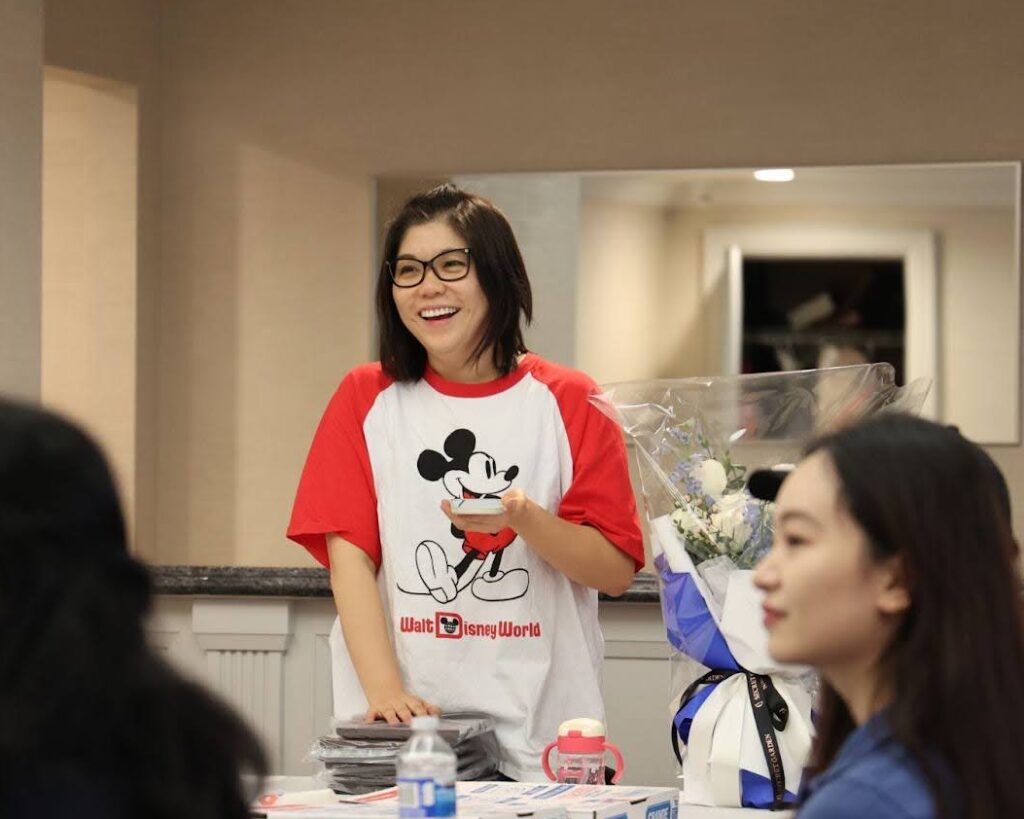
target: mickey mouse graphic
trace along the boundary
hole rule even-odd
[[[495,533],[464,531],[452,523],[451,534],[462,542],[463,556],[456,565],[450,565],[445,550],[434,541],[424,540],[418,545],[415,556],[417,570],[428,593],[441,603],[449,603],[468,585],[476,598],[487,601],[506,601],[524,596],[529,584],[529,573],[523,569],[500,570],[505,548],[516,538],[516,531],[507,527]],[[416,463],[420,476],[431,482],[439,481],[450,498],[499,498],[511,485],[520,470],[514,465],[499,471],[494,457],[485,452],[476,450],[476,436],[468,429],[456,429],[444,440],[444,454],[428,448],[421,452]],[[424,592],[400,589],[410,595]]]

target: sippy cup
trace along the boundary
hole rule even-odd
[[[604,755],[606,751],[613,753],[616,763],[616,770],[611,781],[615,784],[624,771],[624,762],[620,751],[615,745],[605,742],[605,726],[598,720],[586,718],[565,720],[559,727],[558,740],[548,744],[542,754],[542,766],[549,779],[564,783],[603,785],[605,781]],[[557,747],[557,774],[552,771],[549,762],[550,751]]]

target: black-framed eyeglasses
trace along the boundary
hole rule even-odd
[[[443,251],[427,261],[409,257],[400,257],[393,262],[386,262],[386,267],[394,284],[399,287],[415,287],[425,279],[427,267],[442,281],[449,282],[460,280],[468,275],[471,263],[471,248],[458,248]]]

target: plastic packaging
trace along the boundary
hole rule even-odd
[[[619,748],[605,740],[605,727],[598,719],[578,718],[563,722],[559,727],[558,739],[548,744],[542,754],[542,766],[549,779],[568,784],[605,785],[605,768],[604,761],[606,752],[612,753],[616,761],[615,772],[611,781],[615,785],[626,768]],[[555,773],[550,766],[550,752],[557,748],[557,760]]]
[[[455,753],[438,733],[439,721],[436,716],[422,716],[411,719],[412,736],[399,752],[397,760],[397,782],[399,794],[399,816],[403,819],[413,819],[417,817],[451,817],[455,815],[455,786],[457,762]]]

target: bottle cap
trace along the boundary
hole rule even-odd
[[[605,734],[605,726],[600,720],[589,718],[576,718],[562,722],[559,727],[559,735],[564,736],[572,735],[586,737],[599,737],[603,738]]]
[[[436,730],[439,726],[439,718],[435,715],[427,715],[425,716],[413,716],[411,722],[411,728],[414,730]]]

